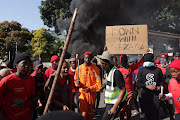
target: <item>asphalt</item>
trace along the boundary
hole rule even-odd
[[[102,120],[103,115],[105,110],[104,95],[104,91],[103,93],[102,91],[100,101],[99,108],[94,110],[94,120]],[[134,114],[136,111],[137,110],[132,110],[132,115],[131,120],[146,120],[144,119],[140,119],[140,115],[138,114],[134,115]],[[163,119],[161,120],[170,120],[170,118],[168,117]],[[119,118],[114,119],[117,120],[119,120]]]

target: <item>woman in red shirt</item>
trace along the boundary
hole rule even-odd
[[[58,82],[56,84],[55,91],[52,98],[52,101],[49,108],[50,111],[59,110],[70,110],[72,105],[72,89],[73,77],[70,76],[68,72],[69,71],[69,67],[67,62],[65,60],[64,62],[60,73],[60,77],[58,78]],[[56,71],[49,77],[49,78],[46,83],[45,85],[45,89],[43,90],[45,90],[47,95],[49,95],[53,82],[53,81],[55,77]]]

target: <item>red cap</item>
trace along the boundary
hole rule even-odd
[[[163,55],[167,55],[165,56],[169,57],[167,53],[162,53],[161,52],[160,57]]]
[[[61,59],[56,55],[55,55],[51,57],[51,62],[50,60],[51,64],[53,61],[59,61]]]
[[[124,54],[120,56],[120,63],[121,61],[121,60],[124,56],[127,60],[127,55],[125,54]]]
[[[156,64],[160,64],[160,60],[158,58],[155,62]]]
[[[172,61],[170,65],[169,66],[170,69],[172,67],[180,70],[180,59]]]
[[[92,52],[86,52],[85,51],[84,56],[87,55],[91,55],[92,57],[93,58],[94,58],[94,54],[93,56]]]

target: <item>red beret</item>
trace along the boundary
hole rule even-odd
[[[167,53],[162,53],[161,52],[160,57],[163,55],[167,55],[165,56],[169,57]]]
[[[51,62],[50,60],[51,64],[53,61],[59,61],[61,59],[56,55],[55,55],[51,57]]]
[[[160,60],[158,58],[155,62],[156,64],[160,64]]]
[[[127,60],[127,55],[124,54],[120,56],[120,63],[121,61],[121,60],[124,56]]]
[[[94,58],[94,54],[93,56],[92,52],[86,52],[85,51],[84,56],[87,55],[91,55],[92,57],[93,58]]]
[[[169,66],[170,69],[172,67],[180,70],[180,59],[172,61],[170,65]]]

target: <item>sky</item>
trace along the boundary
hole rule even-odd
[[[43,20],[41,20],[40,15],[40,11],[38,7],[39,6],[41,5],[41,0],[0,0],[0,22],[7,21],[12,22],[10,21],[15,21],[19,22],[22,26],[23,27],[27,28],[31,31],[32,30],[36,30],[41,28],[44,27],[47,29],[49,29],[48,27],[44,25]]]

